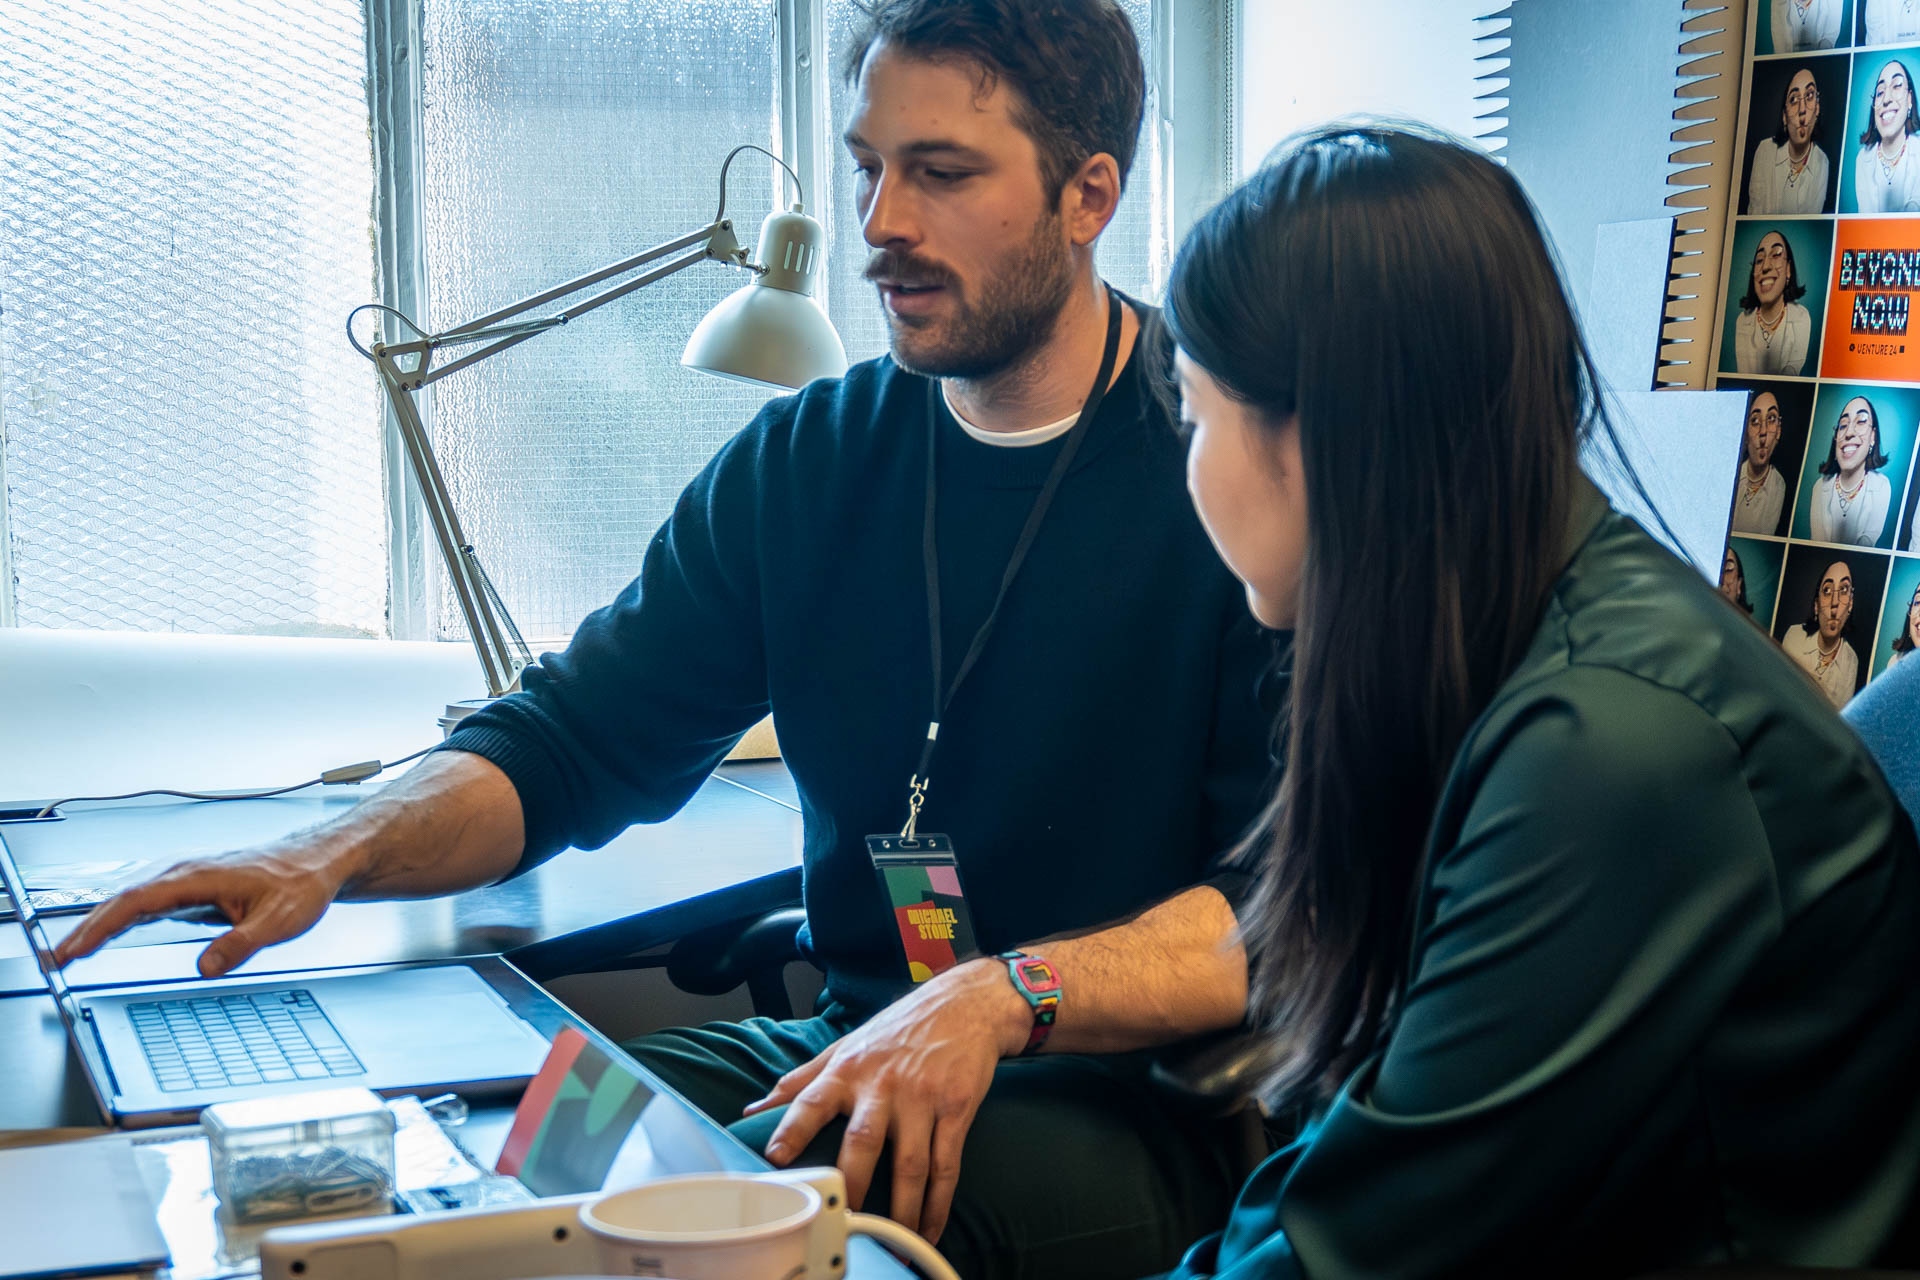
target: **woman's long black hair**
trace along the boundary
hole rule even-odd
[[[1165,321],[1180,349],[1273,430],[1298,417],[1309,530],[1284,731],[1291,768],[1243,847],[1262,872],[1242,921],[1252,964],[1251,1016],[1276,1033],[1267,1093],[1278,1101],[1324,1099],[1370,1050],[1385,1027],[1408,953],[1411,907],[1438,794],[1467,731],[1528,649],[1567,557],[1583,441],[1597,429],[1621,456],[1602,407],[1600,384],[1533,208],[1515,180],[1482,153],[1442,137],[1395,128],[1335,126],[1299,138],[1200,221],[1181,248],[1169,287]]]

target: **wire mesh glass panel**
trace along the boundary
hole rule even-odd
[[[1099,241],[1096,258],[1104,278],[1133,297],[1157,305],[1165,282],[1171,251],[1167,239],[1167,219],[1160,214],[1167,207],[1159,131],[1143,123],[1124,196],[1116,214]],[[1117,0],[1134,27],[1146,67],[1152,68],[1152,0]],[[1158,110],[1157,91],[1150,73],[1144,118],[1151,122]]]
[[[706,225],[717,208],[721,159],[741,142],[777,149],[778,48],[775,0],[427,0],[424,26],[423,199],[429,330],[448,328]],[[685,370],[677,363],[690,332],[707,310],[750,277],[708,261],[434,384],[428,421],[457,511],[510,611],[535,647],[557,643],[636,575],[649,540],[692,475],[758,410],[768,393]],[[747,152],[733,164],[726,212],[750,249],[778,190],[772,160]],[[466,634],[458,606],[442,586],[435,613],[441,637]]]
[[[0,420],[18,623],[35,626],[246,633],[381,635],[385,630],[387,570],[380,413],[372,371],[344,342],[343,317],[375,293],[364,21],[360,4],[288,5],[272,0],[115,0],[0,0]]]
[[[821,201],[829,210],[828,309],[846,345],[850,362],[868,359],[885,352],[888,343],[886,323],[873,286],[861,278],[869,253],[855,203],[855,169],[840,137],[852,113],[853,91],[840,72],[849,47],[859,30],[862,14],[857,0],[827,0],[830,93],[830,200]],[[1103,276],[1127,294],[1156,303],[1166,272],[1168,252],[1166,237],[1158,135],[1151,127],[1143,127],[1122,205],[1099,242],[1096,259]],[[1152,0],[1118,0],[1132,23],[1146,64],[1151,67]],[[1156,91],[1149,77],[1146,117],[1150,120],[1157,108]]]

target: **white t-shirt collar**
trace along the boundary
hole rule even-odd
[[[1078,412],[1056,422],[1016,432],[1003,432],[987,431],[972,424],[957,410],[943,382],[941,386],[941,394],[948,410],[965,433],[971,438],[984,444],[999,447],[1029,447],[1044,444],[1065,435],[1075,424],[1079,416]]]

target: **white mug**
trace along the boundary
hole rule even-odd
[[[848,1236],[865,1234],[895,1249],[931,1280],[959,1280],[955,1272],[925,1239],[886,1218],[848,1211],[843,1176],[836,1168],[775,1171],[757,1175],[702,1174],[660,1179],[598,1198],[580,1206],[580,1223],[597,1241],[600,1267],[609,1275],[697,1280],[838,1280],[845,1272]]]

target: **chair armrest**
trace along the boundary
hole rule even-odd
[[[1189,1106],[1212,1116],[1229,1116],[1239,1111],[1252,1100],[1262,1074],[1273,1063],[1272,1039],[1237,1028],[1180,1042],[1167,1048],[1156,1057],[1148,1073],[1154,1084]]]
[[[687,935],[674,945],[666,960],[667,975],[676,987],[695,995],[719,996],[747,983],[757,1012],[769,1017],[792,1017],[791,1003],[785,998],[779,975],[786,965],[802,959],[797,936],[807,917],[800,906],[779,908],[746,922],[734,921]]]

